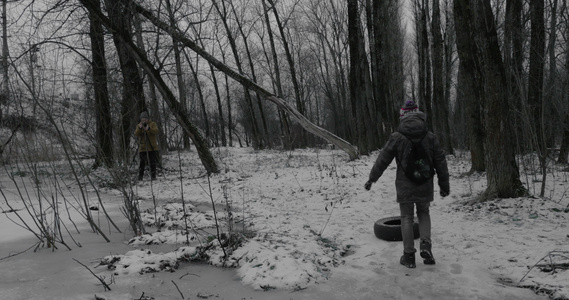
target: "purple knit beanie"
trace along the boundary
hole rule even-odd
[[[418,105],[412,100],[407,100],[400,110],[400,117],[401,117],[411,112],[418,112],[419,110]]]

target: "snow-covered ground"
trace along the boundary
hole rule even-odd
[[[171,153],[164,157],[164,172],[152,185],[148,179],[132,187],[143,213],[147,234],[135,236],[120,211],[123,199],[119,191],[109,188],[98,188],[103,205],[121,229],[120,233],[104,219],[94,189],[89,188],[89,197],[98,223],[112,241],[106,242],[83,222],[77,222],[80,234],[72,230],[72,236],[82,247],[70,242],[72,250],[44,248],[5,258],[32,246],[35,238],[6,219],[14,216],[5,203],[7,198],[18,209],[14,183],[4,175],[0,182],[5,196],[0,203],[0,228],[2,239],[0,246],[0,292],[2,299],[191,299],[198,298],[231,299],[510,299],[569,298],[569,260],[568,201],[565,196],[569,187],[569,174],[552,164],[545,198],[502,199],[471,206],[463,205],[485,189],[485,177],[479,174],[464,176],[470,167],[465,156],[448,157],[451,180],[451,196],[442,199],[437,193],[431,207],[433,233],[433,251],[437,265],[425,266],[417,256],[417,269],[407,269],[399,264],[402,242],[387,242],[374,237],[373,224],[377,219],[399,215],[394,188],[395,166],[394,162],[369,192],[363,188],[377,154],[351,162],[345,153],[335,150],[310,149],[290,151],[255,151],[249,148],[223,148],[213,150],[221,172],[207,178],[195,152]],[[539,190],[539,175],[522,172],[522,178],[533,192]],[[217,236],[236,236],[240,248],[220,247]],[[111,177],[100,171],[94,176],[100,184]],[[212,266],[187,261],[204,258]],[[107,291],[95,275],[100,277],[112,290]],[[219,234],[215,228],[216,221],[222,225]],[[70,193],[80,193],[75,187]],[[548,296],[537,295],[534,290]]]

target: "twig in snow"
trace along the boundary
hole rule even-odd
[[[191,273],[187,273],[183,275],[178,278],[181,279],[186,276],[191,275],[195,276],[200,277],[199,275]]]
[[[180,294],[183,300],[184,299],[185,299],[184,295],[183,294],[180,290],[178,286],[174,281],[173,279],[172,282],[173,283]]]
[[[105,279],[101,277],[96,275],[91,269],[82,263],[77,260],[78,259],[73,258],[74,262],[75,261],[86,268],[87,270],[101,282],[105,289],[105,291],[111,291],[111,289],[108,284],[103,280]]]
[[[563,264],[554,264],[552,260],[552,255],[556,255],[560,256],[564,258],[569,258],[565,255],[569,254],[569,252],[565,251],[551,251],[543,257],[535,264],[531,267],[528,271],[520,280],[518,284],[519,285],[535,267],[543,267],[547,266],[551,268],[553,272],[554,269],[555,271],[555,266],[559,265],[567,267],[567,263]],[[540,262],[544,260],[549,257],[549,259],[550,263],[543,264],[539,264]],[[556,268],[560,268],[559,266]]]
[[[23,251],[8,255],[8,256],[1,258],[0,257],[0,261],[16,256],[22,254],[26,252],[32,248],[36,247],[38,247],[36,246],[42,242],[38,242],[36,243],[25,250],[23,250]]]

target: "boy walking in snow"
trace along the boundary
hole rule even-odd
[[[369,179],[365,184],[365,189],[369,190],[372,184],[376,182],[395,157],[397,165],[396,182],[397,202],[399,203],[401,216],[401,227],[404,249],[404,253],[400,260],[401,264],[409,268],[416,268],[413,227],[414,211],[415,205],[419,221],[420,241],[420,255],[424,260],[424,264],[436,264],[432,253],[431,226],[429,207],[434,197],[433,176],[423,183],[417,183],[408,178],[404,168],[409,164],[409,153],[414,143],[421,145],[429,157],[437,175],[441,196],[446,197],[450,193],[448,169],[445,154],[435,134],[427,130],[426,115],[419,111],[418,107],[414,101],[408,99],[400,111],[400,122],[397,131],[393,132],[378,157],[369,175]]]

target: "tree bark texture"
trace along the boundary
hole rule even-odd
[[[484,132],[483,128],[480,103],[478,100],[481,96],[480,91],[477,89],[475,83],[476,81],[473,69],[467,71],[463,61],[461,61],[459,67],[458,75],[457,100],[464,104],[466,111],[466,122],[468,141],[471,157],[471,168],[469,172],[484,172],[486,169],[485,165],[484,146]]]
[[[433,97],[432,104],[434,121],[433,122],[435,132],[443,148],[448,153],[453,153],[448,119],[449,115],[448,103],[446,103],[445,90],[445,75],[447,75],[444,68],[444,43],[442,33],[440,8],[438,0],[433,0],[431,27],[432,40],[433,44],[432,48],[433,76]]]
[[[569,147],[569,112],[567,106],[565,108],[565,117],[563,120],[563,131],[562,138],[558,160],[558,163],[568,163]],[[565,54],[565,81],[564,88],[562,93],[563,97],[562,101],[565,105],[569,104],[569,50]],[[564,39],[566,43],[566,49],[569,49],[569,31],[566,27]],[[566,11],[567,7],[567,3],[564,1],[562,11]]]
[[[92,59],[91,63],[92,69],[95,104],[96,134],[96,154],[94,168],[103,165],[108,167],[112,167],[114,158],[113,149],[113,144],[112,121],[110,107],[109,96],[107,84],[107,72],[105,56],[105,46],[103,28],[102,24],[97,18],[90,15],[90,31],[89,35],[91,41]]]
[[[415,4],[416,6],[417,20],[417,47],[419,63],[419,72],[418,81],[419,89],[418,96],[420,109],[427,114],[427,124],[429,128],[433,129],[434,123],[433,124],[432,101],[432,74],[430,48],[428,29],[428,0],[416,0]]]
[[[276,96],[282,98],[283,94],[280,68],[274,39],[275,40],[269,16],[269,10],[267,5],[266,0],[261,0],[264,12],[263,14],[264,18],[265,25],[267,30],[271,52],[271,59],[268,59],[268,61],[273,61],[273,73],[275,77],[273,84],[276,88]],[[279,117],[281,128],[281,132],[283,137],[283,141],[284,149],[292,149],[291,138],[291,129],[289,125],[289,121],[287,115],[283,113],[283,111],[279,109]]]
[[[367,134],[368,126],[366,126],[367,116],[364,115],[364,111],[370,112],[367,105],[366,84],[366,75],[369,70],[364,66],[367,66],[367,57],[362,56],[363,50],[365,44],[362,37],[358,5],[358,1],[352,0],[348,0],[348,30],[350,54],[349,86],[352,117],[355,131],[354,134],[357,145],[361,154],[367,154],[371,151]]]
[[[496,198],[506,198],[517,197],[527,194],[519,178],[519,172],[515,158],[513,135],[512,127],[509,121],[511,112],[506,92],[503,87],[506,83],[505,71],[499,46],[498,37],[490,4],[490,0],[455,0],[454,5],[455,22],[457,29],[457,41],[460,59],[466,61],[469,66],[474,66],[475,70],[474,75],[478,74],[479,85],[483,93],[479,101],[483,101],[484,109],[484,117],[486,161],[488,187],[484,193],[479,197],[478,202]]]
[[[181,52],[179,48],[179,43],[174,37],[172,40],[172,44],[174,56],[178,92],[179,101],[183,110],[188,111],[187,102],[187,96],[182,68]],[[166,0],[165,3],[166,9],[168,16],[169,21],[172,26],[177,26],[177,24],[170,0]],[[190,145],[190,140],[189,135],[185,132],[182,133],[183,149],[189,149]],[[209,134],[208,130],[206,130],[206,136]]]
[[[108,0],[104,0],[109,14],[109,22],[111,22],[116,30],[112,31],[113,40],[116,47],[123,78],[123,98],[121,104],[121,151],[124,157],[128,157],[131,137],[139,120],[139,114],[147,109],[145,101],[142,77],[140,76],[136,60],[124,44],[124,40],[132,40],[132,15],[127,7],[130,0],[118,0],[114,1]]]
[[[371,89],[373,92],[373,102],[370,106],[372,115],[370,116],[372,123],[377,123],[372,133],[380,139],[376,139],[378,144],[371,143],[372,148],[383,146],[387,140],[390,133],[396,129],[398,125],[399,108],[403,103],[405,99],[402,72],[403,58],[402,44],[400,31],[399,2],[391,0],[387,1],[383,1],[374,0],[372,3],[372,13],[373,35],[369,34],[374,38],[370,42],[370,57],[375,58],[371,61],[372,79]]]
[[[522,114],[522,110],[525,106],[522,101],[522,94],[526,94],[523,82],[524,66],[523,68],[524,56],[523,45],[524,41],[523,34],[524,27],[522,22],[523,0],[506,0],[506,10],[504,30],[503,54],[506,73],[506,87],[512,107],[514,111],[512,118],[515,132],[520,132],[517,136],[518,141],[518,145],[522,145],[527,148],[528,140],[529,137],[525,128],[525,122]],[[529,149],[521,149],[522,153]]]
[[[545,43],[544,12],[544,0],[530,0],[530,6],[531,28],[530,54],[528,84],[528,103],[529,113],[532,121],[534,133],[535,148],[542,157],[546,156],[547,148],[545,138],[543,112],[543,91]]]

